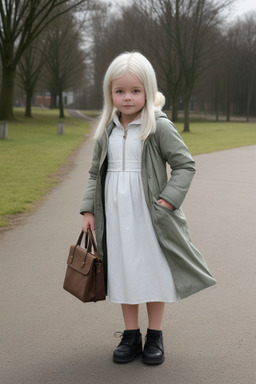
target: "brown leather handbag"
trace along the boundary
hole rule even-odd
[[[84,234],[83,231],[81,233],[76,244],[71,246],[67,262],[67,267],[63,287],[67,291],[79,299],[83,302],[97,302],[106,298],[105,291],[103,265],[102,261],[98,256],[97,246],[93,234],[89,228],[88,231],[85,235],[85,249],[80,245]]]

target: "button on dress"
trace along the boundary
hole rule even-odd
[[[116,114],[113,119],[115,125],[109,138],[108,149],[108,166],[106,178],[105,189],[106,226],[107,238],[108,268],[108,282],[107,293],[110,301],[123,304],[136,304],[150,302],[176,302],[177,297],[171,270],[159,244],[152,224],[149,212],[145,199],[141,176],[142,141],[139,137],[141,120],[137,120],[129,124],[125,131]]]

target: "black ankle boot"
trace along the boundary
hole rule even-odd
[[[143,356],[143,361],[145,364],[154,365],[163,363],[164,359],[164,353],[163,338],[162,331],[156,330],[152,330],[148,329],[147,331],[146,342],[144,347]]]
[[[142,338],[140,330],[136,330],[125,330],[121,341],[117,348],[115,350],[113,354],[113,360],[118,363],[127,363],[133,361],[136,357],[138,355],[143,352],[142,351]]]

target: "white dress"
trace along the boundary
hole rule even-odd
[[[129,304],[136,304],[148,302],[173,302],[177,300],[176,292],[170,268],[157,240],[145,199],[141,177],[141,163],[142,143],[139,138],[141,121],[137,120],[129,124],[126,131],[127,136],[124,140],[124,129],[115,114],[114,121],[116,125],[109,138],[108,151],[108,167],[105,186],[105,195],[107,242],[108,264],[108,295],[111,302]]]

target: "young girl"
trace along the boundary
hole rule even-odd
[[[120,54],[110,65],[105,75],[103,87],[104,97],[104,105],[102,115],[96,133],[96,140],[88,185],[86,189],[80,212],[84,215],[82,228],[85,233],[88,228],[95,230],[99,253],[104,262],[107,294],[112,302],[121,304],[125,326],[125,330],[121,341],[113,355],[113,360],[118,363],[126,363],[134,360],[136,356],[142,353],[142,338],[138,322],[139,304],[146,303],[148,315],[148,328],[142,357],[145,364],[161,364],[164,360],[164,352],[162,330],[162,320],[166,302],[173,302],[197,292],[216,283],[201,255],[191,242],[186,220],[181,207],[195,172],[194,162],[188,149],[172,123],[160,109],[153,106],[158,95],[155,72],[149,62],[141,53],[133,52]],[[166,162],[171,166],[171,178],[167,177]]]

